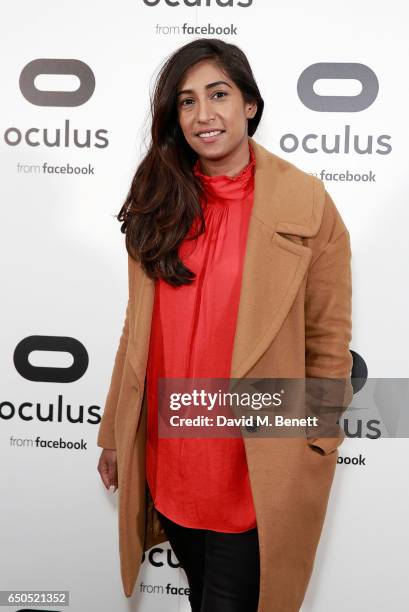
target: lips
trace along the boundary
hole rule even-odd
[[[197,134],[198,137],[203,139],[204,138],[213,138],[220,135],[222,133],[224,133],[224,130],[211,130]]]

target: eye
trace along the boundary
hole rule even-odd
[[[220,99],[224,97],[228,96],[228,93],[224,91],[217,91],[211,96],[213,97],[217,96],[216,100],[217,99]],[[179,106],[189,106],[192,105],[188,103],[193,102],[194,102],[194,100],[189,98],[185,98],[187,99],[184,99],[179,102]],[[221,95],[221,96],[218,95],[222,94]]]
[[[222,91],[219,91],[215,92],[214,96],[216,96],[218,94],[222,94],[223,97],[228,95],[227,92]]]

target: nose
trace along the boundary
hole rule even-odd
[[[199,100],[197,103],[197,119],[199,123],[207,124],[214,119],[214,111],[211,106],[211,101],[206,98],[203,100]]]

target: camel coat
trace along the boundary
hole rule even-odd
[[[351,338],[351,258],[349,233],[322,181],[269,151],[251,138],[256,160],[254,202],[249,226],[230,378],[339,378],[345,381],[342,407],[347,407],[352,399],[353,392],[350,380],[352,361],[349,345]],[[257,612],[297,612],[302,604],[312,571],[338,457],[338,448],[346,435],[339,426],[338,437],[278,437],[243,436],[258,527],[260,558],[260,594]],[[139,572],[143,552],[167,540],[146,485],[145,473],[146,405],[145,382],[154,293],[154,283],[135,260],[128,256],[129,300],[97,440],[98,447],[117,450],[119,507],[119,555],[124,594],[130,598]]]

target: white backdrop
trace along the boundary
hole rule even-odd
[[[408,60],[406,4],[395,0],[380,4],[367,0],[335,4],[322,1],[277,3],[266,0],[174,0],[125,0],[121,2],[28,0],[2,6],[1,203],[2,302],[0,360],[0,449],[2,496],[0,507],[0,590],[70,590],[70,611],[189,611],[187,596],[165,591],[188,586],[168,543],[158,548],[144,561],[132,599],[125,599],[120,579],[117,534],[117,495],[106,493],[96,470],[100,450],[96,445],[97,429],[111,374],[127,300],[126,251],[116,218],[149,133],[149,89],[163,58],[183,44],[200,36],[216,36],[239,45],[247,54],[265,102],[265,113],[254,138],[272,151],[323,179],[350,232],[353,257],[353,350],[366,362],[369,377],[408,377],[408,317],[407,262],[408,184],[407,159],[409,90],[405,70]],[[306,612],[405,611],[408,606],[407,577],[409,541],[407,523],[409,508],[405,474],[409,466],[406,440],[370,440],[363,438],[345,440],[339,457],[364,457],[365,465],[338,464],[315,567],[302,610]],[[79,443],[79,448],[43,448],[39,441],[60,441]],[[229,28],[229,33],[187,30],[197,26]],[[80,174],[55,172],[62,166],[82,169]],[[354,180],[337,180],[336,174],[349,171]],[[4,610],[20,610],[31,606],[12,606]],[[327,153],[338,140],[338,152]]]

